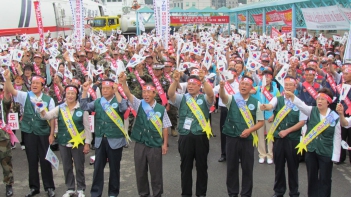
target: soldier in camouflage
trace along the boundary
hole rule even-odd
[[[13,193],[12,186],[14,182],[13,174],[12,157],[10,135],[4,130],[1,127],[0,132],[0,159],[3,170],[3,173],[4,177],[3,181],[6,186],[6,191],[5,193],[6,197],[13,196]],[[6,91],[4,94],[3,105],[4,110],[0,110],[0,119],[2,116],[1,112],[5,112],[4,117],[7,117],[8,114],[10,109],[11,104],[11,100],[9,95]]]
[[[165,93],[167,94],[168,89],[170,85],[170,83],[164,76],[164,71],[163,73],[164,65],[156,64],[152,66],[154,75],[158,80],[162,87]],[[155,98],[156,102],[160,104],[162,104],[162,101],[158,93]],[[168,108],[167,112],[169,110]]]
[[[176,129],[177,128],[177,124],[178,108],[177,108],[174,106],[169,104],[166,105],[167,112],[171,121],[172,126],[171,127],[171,136],[176,137],[178,136]],[[175,65],[175,61],[174,58],[167,58],[165,62],[164,71],[164,77],[170,82],[168,83],[172,83],[173,73],[173,66]]]

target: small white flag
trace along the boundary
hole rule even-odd
[[[342,89],[339,97],[339,101],[344,100],[346,98],[351,87],[351,85],[347,84],[342,84]]]
[[[59,162],[58,158],[50,148],[49,146],[45,159],[51,163],[55,168],[57,171],[59,167]]]

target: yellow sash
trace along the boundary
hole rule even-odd
[[[157,130],[161,137],[162,138],[163,138],[162,131],[162,123],[159,117],[155,114],[151,116],[150,119],[150,120],[154,126]]]
[[[189,108],[190,108],[192,112],[195,116],[200,124],[201,127],[206,134],[208,138],[208,139],[213,135],[211,131],[211,127],[209,121],[210,120],[206,121],[206,119],[202,111],[198,105],[195,101],[193,97],[189,96],[190,97],[186,97],[186,102]]]
[[[124,125],[123,122],[121,118],[115,110],[114,110],[108,103],[104,104],[109,106],[107,107],[102,106],[105,112],[109,117],[122,132],[124,135],[127,141],[128,144],[128,141],[131,141],[130,136],[129,138],[128,131],[127,133],[124,129]]]
[[[306,134],[299,144],[295,147],[298,149],[298,153],[301,153],[302,155],[303,150],[307,151],[307,145],[311,142],[319,135],[323,132],[329,127],[331,123],[337,120],[339,116],[335,113],[337,112],[332,111],[322,120],[315,126],[313,128],[308,134]]]
[[[272,125],[269,130],[266,138],[268,142],[272,141],[273,142],[274,140],[273,132],[274,134],[274,132],[281,122],[289,113],[293,107],[293,105],[290,100],[284,106],[277,114]]]
[[[68,142],[71,143],[73,143],[73,147],[72,148],[78,147],[79,144],[84,144],[83,140],[85,139],[85,132],[84,130],[79,133],[72,118],[70,111],[68,107],[64,108],[65,107],[60,107],[60,111],[67,128],[68,131],[72,139]]]
[[[246,104],[245,100],[238,94],[236,94],[233,96],[241,114],[248,127],[248,128],[252,128],[255,124],[251,113]],[[257,147],[258,145],[258,137],[256,131],[255,131],[251,133],[253,137],[253,145]]]

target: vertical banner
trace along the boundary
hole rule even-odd
[[[71,9],[72,13],[72,17],[74,25],[74,29],[75,41],[77,47],[80,47],[82,44],[82,39],[83,39],[85,35],[84,28],[84,15],[83,4],[83,0],[70,0]]]
[[[168,49],[169,34],[170,26],[170,17],[169,10],[170,12],[169,5],[169,0],[154,0],[154,11],[155,19],[156,35],[161,37],[163,40],[163,46],[167,51]]]
[[[33,4],[34,2],[34,7],[35,11],[37,24],[38,28],[38,32],[40,37],[40,45],[43,51],[45,42],[44,39],[44,33],[42,17],[40,6],[40,2],[38,1],[34,1]]]
[[[11,129],[11,130],[15,130],[19,129],[19,124],[18,113],[9,113],[8,116],[8,124],[10,125]]]
[[[343,59],[344,63],[351,63],[351,23],[350,25],[350,29],[348,35],[348,37],[345,50]]]
[[[94,133],[95,123],[94,115],[89,115],[89,124],[90,130],[93,134]]]

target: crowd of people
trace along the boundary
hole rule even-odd
[[[0,135],[0,158],[4,173],[5,196],[12,196],[13,174],[11,149],[16,146],[10,142],[14,132],[8,126],[6,118],[9,112],[19,113],[20,121],[21,147],[27,154],[29,177],[29,191],[26,197],[30,197],[40,193],[39,163],[45,191],[49,197],[55,196],[55,186],[51,163],[45,159],[47,150],[56,143],[62,160],[65,183],[67,190],[63,197],[75,196],[84,197],[86,186],[84,168],[86,154],[95,151],[93,180],[89,196],[96,197],[102,196],[104,185],[104,169],[108,161],[110,171],[107,196],[118,196],[120,187],[120,165],[124,148],[128,148],[130,143],[134,143],[135,174],[138,194],[142,197],[152,196],[158,197],[163,195],[162,156],[168,152],[168,136],[178,137],[178,148],[181,160],[181,197],[193,196],[193,165],[196,169],[196,184],[195,195],[201,197],[206,196],[208,181],[208,158],[210,139],[213,135],[211,130],[220,130],[221,150],[218,162],[227,162],[226,184],[228,196],[251,196],[253,188],[253,172],[255,147],[258,151],[259,163],[275,164],[274,196],[281,197],[286,193],[287,187],[285,172],[285,162],[288,169],[289,196],[300,196],[298,170],[300,160],[305,159],[308,179],[308,196],[313,197],[331,196],[332,166],[346,161],[346,151],[341,146],[341,139],[351,144],[351,106],[351,91],[351,64],[343,63],[347,35],[328,38],[322,35],[316,36],[301,33],[297,39],[289,33],[273,37],[252,33],[248,38],[234,31],[229,35],[218,34],[214,25],[204,30],[175,32],[168,42],[151,33],[127,38],[115,31],[108,39],[103,32],[86,36],[81,42],[71,36],[52,38],[48,33],[43,44],[28,35],[18,36],[14,39],[4,38],[0,47],[2,116]],[[211,113],[220,112],[220,128],[211,127]],[[239,164],[242,170],[241,189],[239,182]],[[93,116],[95,127],[90,126],[89,116]]]

